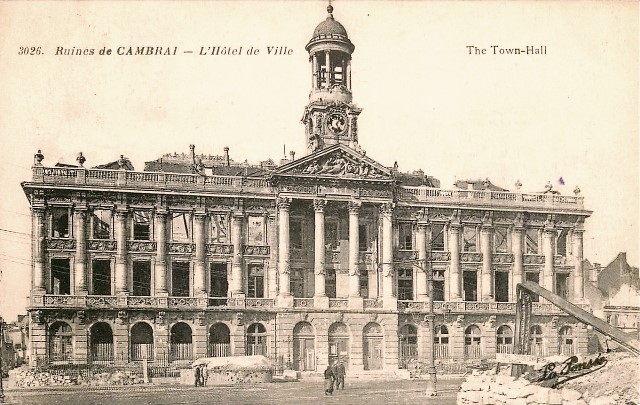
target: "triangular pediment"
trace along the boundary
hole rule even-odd
[[[337,178],[341,179],[389,181],[394,180],[390,170],[367,156],[363,153],[350,148],[347,145],[337,144],[322,149],[300,159],[291,162],[280,167],[275,171],[274,176],[299,177],[330,178]]]

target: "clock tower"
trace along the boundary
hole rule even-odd
[[[329,4],[327,18],[316,27],[311,39],[305,48],[309,53],[312,70],[312,87],[302,120],[305,126],[305,131],[308,153],[312,153],[325,147],[336,144],[345,144],[352,148],[357,148],[358,141],[357,134],[357,118],[361,111],[352,103],[351,80],[351,56],[355,47],[349,39],[345,27],[333,18],[333,7]]]

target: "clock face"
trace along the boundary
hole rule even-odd
[[[347,124],[346,117],[344,114],[333,112],[335,113],[330,113],[327,120],[328,128],[332,133],[336,134],[340,134],[344,133],[347,127],[346,122]]]

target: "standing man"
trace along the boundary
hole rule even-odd
[[[345,367],[342,361],[340,361],[335,371],[337,383],[336,384],[336,390],[340,389],[344,390],[344,385],[346,373]]]
[[[330,362],[324,372],[325,384],[325,395],[332,395],[334,387],[335,375],[334,369],[331,363]]]
[[[194,373],[195,383],[195,387],[196,387],[200,386],[201,380],[201,372],[200,365],[199,365],[195,367]]]

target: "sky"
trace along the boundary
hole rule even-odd
[[[355,104],[364,109],[359,119],[359,141],[368,156],[389,167],[397,160],[401,172],[420,169],[441,180],[443,188],[451,188],[455,179],[489,179],[495,184],[512,190],[519,179],[524,191],[542,191],[547,181],[569,196],[577,185],[592,215],[586,222],[584,257],[605,265],[623,250],[632,265],[638,266],[639,179],[638,168],[638,5],[636,1],[608,2],[533,2],[333,1],[335,18],[345,26],[354,45],[351,77]],[[253,162],[283,158],[283,149],[296,151],[297,158],[305,154],[304,126],[299,122],[309,95],[311,66],[304,48],[317,24],[326,19],[326,1],[171,2],[0,2],[0,148],[4,151],[0,166],[0,315],[10,321],[25,310],[30,287],[30,209],[19,182],[30,180],[34,153],[40,148],[45,157],[43,164],[74,163],[77,152],[83,152],[88,167],[116,160],[122,154],[131,159],[136,169],[168,152],[189,152],[188,144],[195,144],[197,153],[220,154],[227,145],[233,160]],[[118,56],[118,47],[178,47],[176,56]],[[546,46],[546,55],[493,54],[493,49],[521,48]],[[242,47],[242,55],[199,55],[200,49],[215,46]],[[59,49],[93,49],[94,55],[55,55]],[[288,55],[267,55],[267,46],[282,46],[292,50]],[[469,46],[486,49],[486,54],[469,54]],[[246,55],[250,47],[260,50],[258,55]]]

